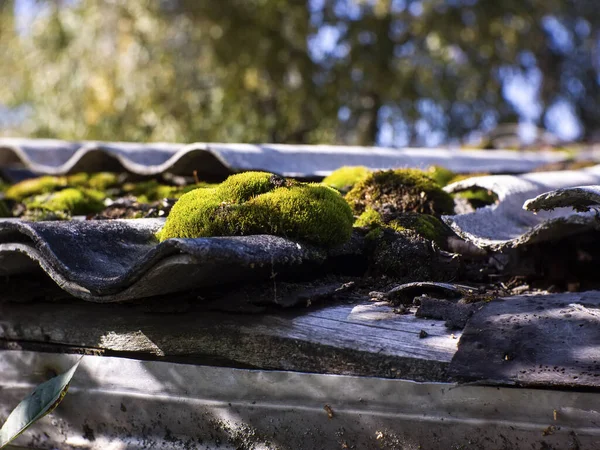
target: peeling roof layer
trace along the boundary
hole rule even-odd
[[[561,207],[571,207],[577,210],[588,210],[590,207],[600,205],[600,186],[581,186],[577,187],[559,189],[542,194],[524,203],[524,209],[535,212],[542,210],[550,210]]]
[[[133,220],[47,222],[25,222],[14,220],[0,220],[0,276],[26,272],[35,268],[36,262],[62,289],[77,297],[94,302],[113,302],[145,297],[213,285],[251,279],[267,279],[276,272],[281,273],[307,263],[322,263],[327,256],[324,252],[279,237],[262,235],[239,237],[222,237],[187,239],[171,239],[159,244],[153,235],[163,224],[162,219],[137,219]]]
[[[540,172],[516,176],[506,175],[475,177],[449,185],[445,189],[450,193],[476,188],[484,189],[494,192],[498,197],[498,204],[481,208],[472,213],[443,217],[444,221],[460,236],[480,247],[496,250],[553,239],[600,227],[595,211],[578,212],[567,206],[577,206],[571,202],[557,199],[574,198],[565,196],[564,189],[579,186],[600,184],[600,165],[576,171]],[[549,209],[539,206],[543,199],[555,207],[562,207],[537,213],[524,209],[524,205],[528,200],[546,194],[532,203],[526,203],[529,209]],[[582,192],[580,187],[578,193],[585,192],[589,198],[589,189]],[[545,194],[558,189],[558,193]]]
[[[54,140],[11,139],[0,139],[0,167],[21,166],[37,173],[54,175],[77,172],[116,171],[124,170],[141,175],[153,175],[167,172],[189,175],[194,168],[201,174],[224,176],[233,172],[252,170],[265,170],[286,176],[307,177],[318,177],[327,175],[337,168],[347,165],[361,165],[374,169],[386,169],[404,167],[425,168],[431,165],[441,165],[455,172],[523,173],[545,164],[565,160],[566,154],[558,152],[523,152],[499,150],[459,150],[410,148],[400,149],[320,145],[228,144],[206,143],[180,144],[158,143],[145,144],[112,142],[73,142]]]

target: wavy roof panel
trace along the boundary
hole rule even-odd
[[[147,144],[112,142],[73,142],[54,140],[11,139],[0,139],[0,167],[23,167],[40,174],[61,174],[77,172],[117,171],[123,170],[142,175],[153,175],[165,172],[189,175],[193,169],[204,175],[223,176],[235,172],[251,170],[265,170],[286,176],[305,177],[321,177],[342,166],[349,165],[361,165],[374,169],[386,169],[404,167],[424,168],[433,165],[441,165],[456,172],[523,173],[545,164],[565,160],[566,154],[558,152],[520,152],[504,150],[469,150],[412,148],[396,149],[372,147],[355,147],[322,145],[234,144],[201,143],[185,144],[153,143]]]
[[[95,302],[114,302],[246,280],[268,279],[274,274],[296,269],[303,264],[321,264],[328,255],[323,251],[299,244],[280,237],[262,235],[238,237],[221,237],[190,239],[171,239],[159,244],[153,234],[162,226],[162,219],[149,219],[94,221],[26,222],[5,219],[0,221],[0,276],[32,271],[37,264],[63,289],[76,297]]]
[[[600,184],[600,164],[589,168],[573,171],[539,172],[515,176],[505,175],[474,177],[448,185],[445,189],[452,193],[475,188],[485,189],[494,192],[498,197],[497,204],[478,209],[471,213],[444,217],[444,221],[460,236],[480,247],[499,250],[566,236],[583,231],[600,227],[596,211],[582,211],[580,202],[582,197],[588,202],[595,202],[595,190],[589,188],[572,190],[567,188]],[[546,194],[551,191],[556,191],[551,194]]]

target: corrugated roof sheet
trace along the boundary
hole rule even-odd
[[[344,165],[362,165],[372,169],[386,169],[404,167],[425,168],[431,165],[440,165],[459,173],[479,172],[500,173],[523,173],[549,163],[565,160],[567,155],[560,152],[531,152],[527,151],[434,149],[408,148],[400,149],[319,145],[233,144],[200,143],[186,144],[153,143],[149,144],[110,142],[73,142],[53,140],[11,139],[0,139],[0,167],[23,166],[37,173],[54,175],[77,172],[116,171],[124,170],[141,175],[156,175],[167,171],[172,173],[190,175],[195,168],[200,175],[205,174],[222,176],[235,172],[251,170],[264,170],[286,176],[301,177],[322,177]]]
[[[233,283],[245,280],[269,279],[273,274],[288,271],[306,263],[320,264],[327,258],[326,252],[293,242],[280,237],[262,235],[238,237],[220,237],[189,239],[171,239],[159,244],[153,234],[164,224],[162,219],[137,219],[133,220],[34,222],[12,220],[0,220],[0,275],[30,272],[36,263],[64,290],[77,297],[94,302],[113,302],[199,288],[224,283]]]
[[[196,239],[174,239],[158,244],[153,234],[164,224],[162,219],[134,220],[48,222],[33,223],[10,219],[0,221],[0,273],[21,273],[39,265],[66,291],[82,299],[100,302],[110,302],[144,297],[246,279],[268,279],[277,266],[279,271],[308,263],[321,263],[328,257],[327,252],[311,248],[279,237],[267,236],[223,237]],[[395,150],[351,147],[218,144],[140,144],[0,139],[0,167],[12,164],[23,164],[35,171],[51,173],[106,169],[111,164],[141,174],[151,174],[169,170],[190,172],[196,163],[205,162],[204,171],[229,171],[264,169],[289,175],[318,176],[344,165],[362,164],[371,167],[426,166],[439,164],[457,171],[506,170],[526,170],[547,162],[563,158],[562,154],[485,151],[420,150],[414,149]],[[477,187],[492,190],[498,195],[499,203],[471,213],[446,217],[446,222],[462,237],[483,248],[500,249],[557,237],[596,227],[598,223],[594,212],[574,212],[571,208],[535,213],[522,209],[526,201],[548,191],[587,184],[600,185],[600,166],[577,171],[528,173],[520,176],[502,175],[471,178],[446,187],[451,192]]]
[[[600,184],[600,165],[576,171],[538,172],[515,176],[503,175],[475,177],[449,185],[445,189],[449,192],[457,192],[474,188],[486,189],[494,192],[499,197],[497,204],[478,209],[471,213],[444,217],[445,221],[458,235],[480,247],[496,250],[558,238],[600,226],[595,212],[578,212],[569,207],[535,213],[523,208],[527,201],[548,192],[571,187]],[[531,207],[538,203],[527,203]]]

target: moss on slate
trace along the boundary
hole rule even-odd
[[[438,165],[433,165],[428,168],[425,172],[431,178],[441,187],[443,187],[450,183],[452,179],[456,177],[456,174],[450,170]]]
[[[217,187],[196,189],[183,195],[173,207],[164,227],[157,235],[161,241],[171,238],[189,238],[215,236],[264,234],[277,235],[308,242],[326,247],[339,245],[349,240],[352,230],[353,217],[350,208],[338,192],[331,188],[315,183],[301,183],[264,172],[247,172],[231,176]]]
[[[374,172],[356,184],[352,190],[346,195],[346,199],[352,208],[355,214],[360,215],[368,208],[372,209],[385,216],[391,217],[406,212],[414,212],[439,216],[443,214],[451,214],[454,209],[454,203],[452,197],[441,189],[439,185],[422,171],[414,169],[399,169],[394,170]]]
[[[386,221],[383,216],[376,211],[369,208],[356,219],[354,226],[368,228],[371,230],[366,237],[371,238],[376,237],[380,234],[372,232],[379,228],[383,228],[398,232],[411,230],[426,239],[433,241],[444,247],[447,237],[452,234],[450,229],[440,220],[432,215],[409,212],[395,215],[393,219]]]
[[[336,170],[323,179],[322,183],[338,190],[343,193],[348,192],[356,183],[365,178],[372,172],[369,169],[363,166],[345,166]]]
[[[83,215],[101,211],[104,207],[103,201],[105,197],[104,192],[86,189],[68,188],[60,191],[51,193],[34,196],[24,200],[24,202],[28,210],[41,210],[55,212],[67,212],[73,215]]]
[[[476,208],[482,207],[494,204],[498,201],[497,195],[492,191],[481,188],[473,187],[473,188],[462,190],[451,195],[457,198],[462,198],[468,200],[471,205]],[[489,173],[474,173],[472,174],[463,174],[455,176],[449,183],[453,183],[469,179],[474,177],[489,176]]]
[[[21,201],[26,198],[36,195],[49,193],[67,186],[67,177],[42,176],[37,178],[27,179],[13,185],[8,188],[5,193],[5,197],[16,201]]]

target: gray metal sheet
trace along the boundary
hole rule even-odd
[[[515,176],[509,175],[502,175],[475,177],[449,185],[445,188],[449,193],[474,188],[487,189],[497,194],[499,203],[479,209],[472,213],[443,217],[444,221],[460,236],[481,248],[488,248],[496,250],[558,238],[585,230],[593,229],[598,226],[595,212],[578,212],[570,208],[558,208],[551,211],[541,211],[536,214],[523,208],[526,201],[549,191],[578,186],[600,184],[600,165],[576,171],[539,172]]]
[[[374,449],[460,448],[479,449],[563,448],[592,449],[600,447],[600,394],[410,382],[401,380],[270,371],[256,371],[86,356],[72,381],[70,389],[62,404],[52,413],[39,421],[14,442],[31,448],[92,449],[128,448],[201,449],[333,449],[337,448]],[[72,364],[78,356],[6,351],[0,354],[0,419],[6,417],[11,408],[50,372],[60,372]]]
[[[223,175],[234,172],[249,170],[265,170],[286,176],[309,177],[325,176],[337,168],[347,165],[361,165],[374,169],[386,169],[404,167],[425,168],[431,165],[441,165],[456,172],[524,173],[545,164],[564,160],[567,155],[557,152],[526,152],[504,151],[408,148],[400,149],[319,145],[234,144],[201,143],[185,144],[154,143],[147,144],[112,142],[73,142],[53,140],[11,139],[0,139],[0,167],[22,165],[36,173],[61,174],[81,171],[124,170],[142,175],[152,175],[167,172],[189,175],[194,168],[201,175]]]
[[[132,220],[40,222],[26,222],[15,220],[0,221],[0,273],[5,275],[30,271],[32,259],[63,289],[76,297],[97,302],[113,302],[192,289],[222,283],[253,279],[267,279],[275,273],[285,272],[306,263],[320,264],[328,256],[323,251],[278,237],[264,235],[237,237],[220,237],[189,239],[172,239],[159,243],[153,235],[164,223],[164,219],[137,219]]]

